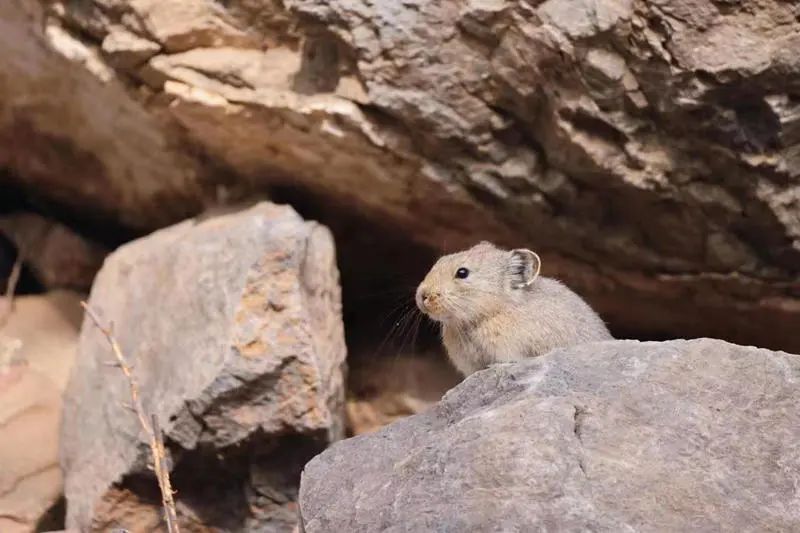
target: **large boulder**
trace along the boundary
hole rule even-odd
[[[401,531],[415,532],[506,531],[800,531],[798,488],[800,477],[800,356],[703,339],[694,341],[649,342],[611,341],[558,351],[522,363],[498,365],[473,375],[446,395],[434,409],[392,424],[377,433],[359,436],[333,445],[305,467],[299,499],[305,533]]]
[[[344,434],[344,364],[346,352],[341,321],[340,294],[333,242],[329,231],[319,224],[304,221],[291,208],[262,203],[245,210],[181,223],[121,247],[107,258],[92,288],[89,304],[112,331],[132,365],[144,409],[158,419],[170,452],[179,518],[188,530],[257,531],[285,531],[296,523],[296,497],[300,468],[310,457]],[[78,357],[65,398],[61,449],[67,504],[67,526],[84,531],[121,527],[136,532],[160,527],[159,497],[153,474],[147,469],[148,449],[136,416],[125,406],[131,403],[129,384],[119,369],[107,365],[115,360],[104,335],[86,318],[82,327]]]
[[[111,219],[142,230],[159,227],[202,209],[204,202],[271,186],[291,185],[434,247],[462,247],[480,238],[534,247],[543,254],[546,273],[562,277],[592,301],[618,330],[637,335],[713,336],[800,351],[797,275],[800,268],[799,174],[800,23],[794,3],[781,0],[748,1],[514,0],[274,0],[261,2],[196,0],[88,0],[84,1],[5,0],[0,7],[0,103],[0,166],[9,168],[12,181],[35,197],[90,219]]]

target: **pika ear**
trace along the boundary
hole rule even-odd
[[[510,252],[509,271],[511,282],[511,287],[516,289],[527,287],[533,284],[539,275],[541,267],[541,261],[539,255],[528,249],[515,249]]]

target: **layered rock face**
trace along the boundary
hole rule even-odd
[[[798,351],[800,244],[800,150],[800,24],[796,4],[776,0],[735,2],[602,0],[589,2],[561,0],[329,1],[316,0],[212,1],[93,0],[82,2],[7,0],[0,10],[0,165],[11,169],[12,181],[39,199],[93,220],[110,220],[147,231],[199,211],[205,203],[286,185],[358,213],[368,223],[390,227],[435,249],[462,247],[482,238],[535,248],[544,255],[545,274],[562,277],[592,302],[620,333],[640,335],[709,335]]]
[[[300,469],[310,457],[344,434],[344,362],[346,353],[341,318],[341,300],[332,237],[322,225],[304,221],[291,208],[262,203],[250,208],[178,224],[122,246],[107,258],[93,285],[89,304],[112,331],[132,366],[145,412],[156,417],[165,434],[181,526],[191,531],[288,531],[296,524],[296,497]],[[81,333],[78,356],[65,397],[61,447],[67,505],[67,526],[82,531],[105,531],[116,528],[153,532],[162,528],[158,487],[147,465],[150,450],[136,415],[130,410],[131,394],[123,372],[111,364],[115,358],[104,335],[86,318]]]
[[[611,341],[562,350],[522,363],[497,365],[475,374],[447,394],[433,410],[402,420],[374,433],[335,444],[305,466],[300,493],[300,510],[304,532],[441,531],[792,531],[800,528],[797,486],[800,475],[800,413],[797,408],[800,379],[800,356],[703,339],[657,343]]]

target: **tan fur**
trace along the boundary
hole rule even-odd
[[[441,324],[443,343],[452,362],[461,373],[468,375],[493,363],[513,361],[542,355],[556,348],[612,338],[604,323],[583,299],[557,280],[538,276],[538,257],[527,250],[502,250],[487,242],[483,242],[468,250],[440,258],[419,286],[416,295],[417,304],[424,313]],[[459,267],[470,270],[466,279],[459,279],[455,275]]]

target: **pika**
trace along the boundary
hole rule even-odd
[[[465,377],[494,363],[514,361],[542,355],[556,348],[613,338],[602,320],[582,298],[559,281],[539,276],[541,262],[538,255],[527,249],[503,250],[484,240],[468,250],[441,257],[434,265],[416,290],[416,304],[422,312],[441,325],[443,343],[452,362]]]

